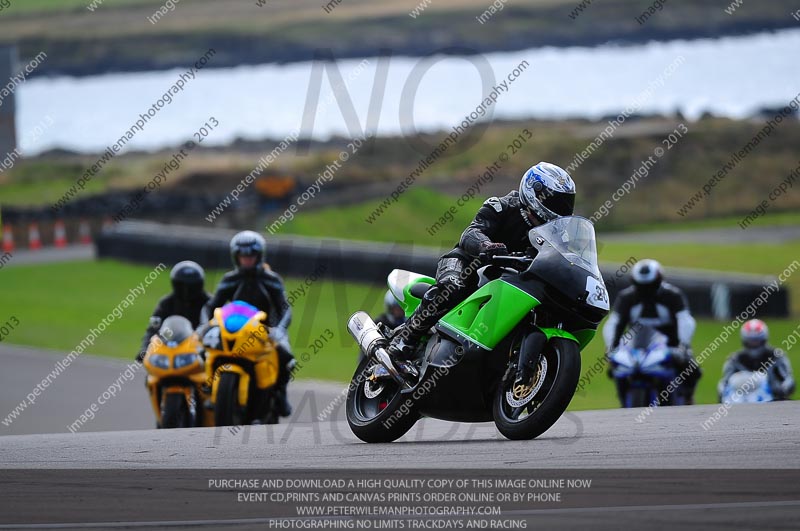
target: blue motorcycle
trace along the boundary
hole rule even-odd
[[[628,342],[623,343],[614,351],[609,354],[611,374],[617,386],[622,407],[626,408],[643,407],[650,405],[681,405],[685,399],[677,392],[670,393],[667,403],[659,399],[659,395],[676,376],[673,349],[667,345],[667,337],[651,327],[641,326]]]

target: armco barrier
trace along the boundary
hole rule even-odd
[[[434,274],[438,253],[427,247],[341,240],[278,236],[264,236],[267,240],[267,254],[270,265],[282,275],[304,277],[322,269],[329,278],[382,284],[391,270],[395,268],[407,269],[430,275]],[[236,231],[160,224],[149,222],[127,221],[115,225],[97,238],[98,258],[115,258],[144,263],[163,262],[168,264],[191,258],[207,268],[231,268],[229,241]]]
[[[390,270],[399,268],[433,276],[440,252],[429,247],[400,244],[385,244],[359,241],[280,236],[266,237],[268,260],[273,268],[284,276],[304,277],[321,270],[331,279],[383,284]],[[207,268],[227,269],[231,267],[229,241],[236,231],[160,224],[149,222],[127,221],[115,225],[97,238],[97,256],[150,264],[162,262],[168,264],[191,258]],[[761,293],[765,285],[776,280],[772,277],[691,270],[668,269],[669,281],[685,291],[694,315],[726,320],[742,311]],[[784,286],[759,308],[759,317],[784,317],[789,315],[789,294]],[[615,282],[607,282],[612,301],[618,291],[630,285],[626,275]],[[613,279],[617,270],[615,265],[600,267],[605,279]]]

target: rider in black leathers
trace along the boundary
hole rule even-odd
[[[288,327],[291,321],[291,307],[288,303],[282,279],[264,261],[266,242],[258,233],[251,231],[243,231],[234,236],[230,244],[230,252],[235,269],[224,275],[213,297],[206,305],[204,317],[206,321],[213,316],[213,310],[235,300],[249,303],[267,314],[270,337],[275,341],[279,357],[279,373],[275,388],[280,415],[286,417],[291,416],[291,408],[287,395],[287,388],[295,362],[288,340]]]
[[[696,323],[690,312],[687,300],[683,292],[675,286],[664,281],[661,265],[656,260],[644,259],[634,265],[632,273],[633,285],[620,292],[603,330],[607,353],[619,347],[620,341],[627,328],[638,323],[655,329],[667,337],[667,345],[673,349],[673,359],[679,373],[686,370],[687,376],[677,392],[681,393],[687,404],[693,403],[693,395],[697,382],[702,374],[700,367],[694,362],[690,345],[696,327]],[[621,403],[625,394],[624,382],[617,381],[617,390]],[[693,369],[687,370],[691,364]]]
[[[531,248],[528,232],[533,228],[562,216],[572,215],[575,197],[575,185],[568,173],[561,168],[549,163],[541,162],[528,170],[523,176],[519,188],[502,197],[491,197],[484,202],[474,219],[463,233],[456,247],[439,259],[436,275],[436,284],[425,292],[420,305],[393,337],[387,351],[394,359],[408,359],[415,351],[421,339],[436,322],[477,287],[477,264],[481,255],[503,255],[509,252],[525,252]]]
[[[152,336],[158,332],[164,320],[173,315],[178,315],[187,318],[195,329],[201,322],[204,307],[212,297],[204,290],[205,277],[203,268],[193,261],[183,261],[174,266],[170,275],[173,291],[161,299],[153,312],[143,339],[140,350],[136,357],[136,361],[142,362]]]

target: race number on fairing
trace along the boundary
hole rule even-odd
[[[608,295],[605,286],[592,276],[587,277],[586,289],[588,293],[587,300],[587,304],[601,309],[608,310],[610,309],[610,305]]]

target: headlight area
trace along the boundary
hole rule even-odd
[[[150,364],[157,368],[164,369],[170,369],[170,362],[169,357],[164,355],[158,354],[154,354],[149,357]],[[177,364],[177,358],[176,360],[176,366]]]
[[[182,354],[175,356],[174,361],[174,369],[180,369],[184,367],[189,366],[195,363],[198,359],[198,355],[195,353],[191,353],[187,354]]]

